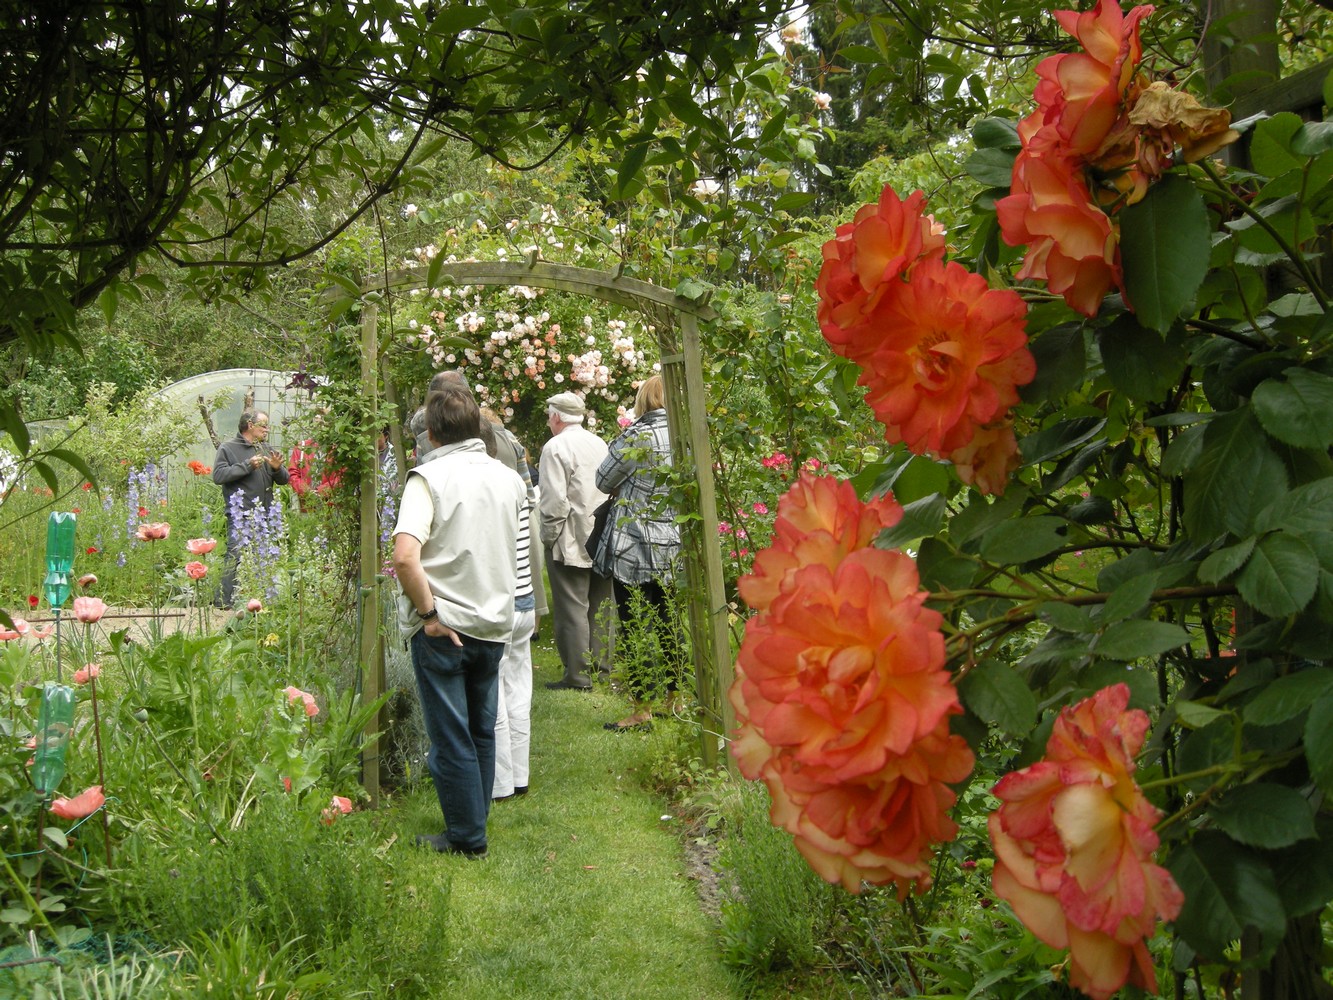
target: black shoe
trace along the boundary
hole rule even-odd
[[[573,690],[587,692],[592,690],[592,684],[582,685],[571,683],[563,679],[546,683],[545,687],[550,690]]]
[[[455,845],[448,840],[445,834],[433,835],[421,834],[414,837],[415,844],[420,847],[428,847],[439,853],[453,854],[475,859],[486,858],[488,851],[487,847],[467,848]]]
[[[529,786],[525,785],[520,786],[516,785],[514,789],[514,796],[523,796],[528,794]]]

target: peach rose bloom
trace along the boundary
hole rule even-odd
[[[744,776],[765,781],[773,800],[772,822],[793,834],[804,858],[824,878],[857,893],[862,882],[896,883],[900,895],[929,886],[932,846],[957,832],[947,813],[955,799],[947,785],[965,778],[974,761],[964,741],[948,734],[948,717],[962,710],[946,669],[941,615],[927,607],[914,562],[903,553],[870,547],[885,522],[896,523],[903,511],[890,499],[862,505],[849,486],[805,474],[780,502],[774,545],[756,557],[756,572],[740,581],[744,597],[762,607],[747,623],[729,696],[739,721],[731,749]]]
[[[1159,841],[1153,827],[1161,816],[1133,780],[1134,758],[1144,742],[1149,723],[1145,712],[1128,709],[1129,689],[1119,683],[1063,710],[1055,724],[1042,761],[1004,777],[993,790],[1002,805],[988,820],[996,858],[992,884],[996,895],[1008,901],[1020,919],[1042,942],[1070,951],[1069,982],[1096,1000],[1107,1000],[1127,982],[1155,993],[1155,970],[1146,944],[1159,920],[1175,919],[1183,903],[1183,895],[1168,872],[1151,861]]]
[[[889,492],[866,503],[860,500],[851,484],[831,477],[819,477],[803,470],[794,484],[779,500],[770,547],[756,554],[751,573],[741,578],[738,584],[740,595],[753,609],[763,610],[770,606],[787,574],[803,565],[819,563],[832,570],[851,552],[870,546],[883,529],[897,524],[903,516],[903,509]]]

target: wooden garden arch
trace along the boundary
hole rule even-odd
[[[471,261],[391,271],[361,284],[361,392],[378,413],[379,302],[373,294],[462,285],[520,285],[576,293],[637,310],[655,329],[660,353],[675,467],[689,472],[695,483],[695,506],[682,525],[682,546],[693,663],[702,713],[702,757],[708,767],[718,763],[720,736],[734,728],[734,716],[725,694],[733,679],[728,604],[725,595],[721,559],[717,543],[717,517],[698,322],[714,320],[717,314],[705,302],[689,300],[657,285],[605,271],[541,262],[532,257],[525,262]],[[379,530],[375,471],[368,470],[361,484],[360,529],[360,578],[363,607],[359,650],[365,678],[364,698],[378,698],[386,686],[380,645]],[[379,792],[378,753],[364,759],[364,785],[376,804]],[[380,731],[378,718],[369,725],[368,734]]]

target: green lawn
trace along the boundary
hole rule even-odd
[[[489,857],[477,861],[420,852],[420,867],[403,865],[416,891],[451,891],[450,922],[440,953],[445,969],[438,982],[456,997],[680,998],[694,1000],[740,996],[743,990],[719,961],[714,924],[703,912],[676,827],[659,797],[644,788],[643,776],[659,733],[620,734],[604,731],[601,724],[625,713],[625,700],[605,689],[588,694],[545,690],[544,683],[560,676],[553,648],[538,646],[534,700],[531,793],[494,806],[489,824]],[[428,785],[401,802],[400,838],[410,844],[413,833],[439,831],[441,824],[433,792]]]

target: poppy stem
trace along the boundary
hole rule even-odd
[[[94,737],[97,761],[99,785],[105,794],[104,759],[100,725],[96,677],[89,667],[89,679],[94,727]],[[112,864],[112,853],[109,829],[109,819],[106,809],[101,809],[107,865],[109,870]]]

